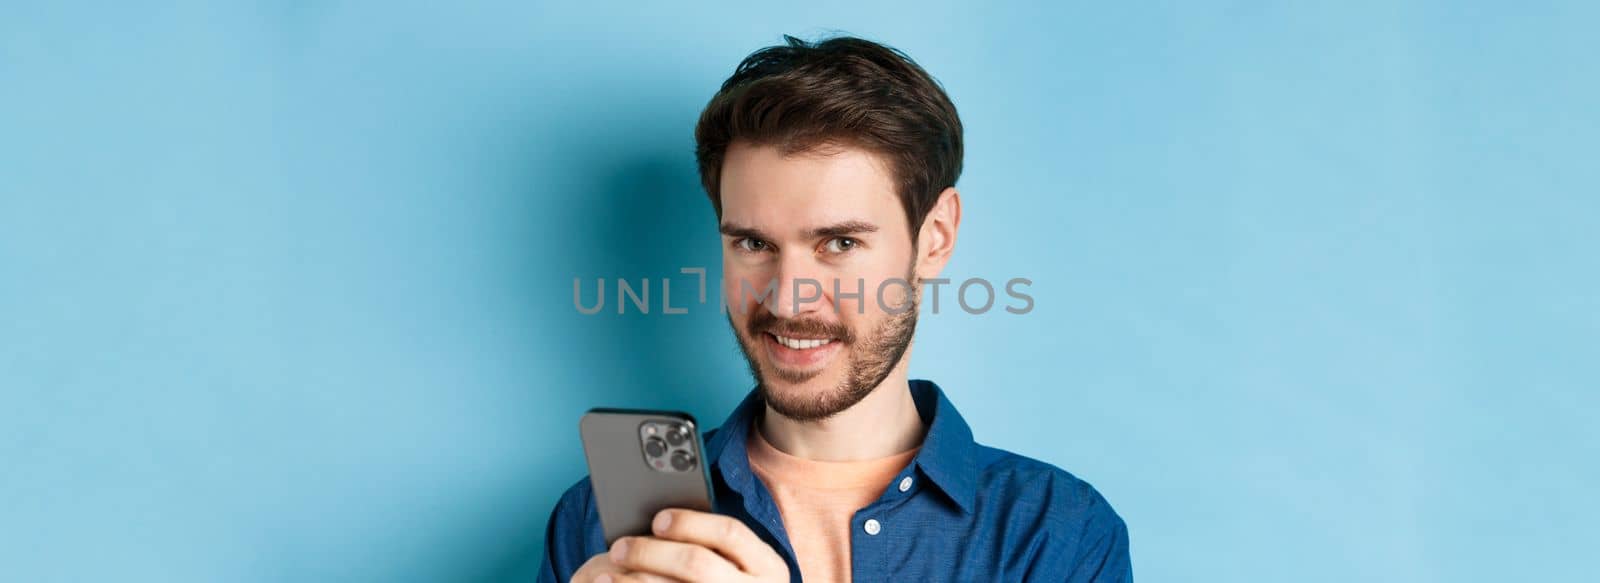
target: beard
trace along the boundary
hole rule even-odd
[[[871,394],[887,377],[904,356],[914,335],[919,309],[918,294],[914,292],[907,297],[908,306],[901,313],[891,314],[860,339],[842,324],[808,319],[781,319],[763,307],[753,311],[744,333],[740,333],[729,314],[730,326],[765,403],[780,415],[798,421],[816,421],[826,419],[850,408]],[[772,389],[756,355],[762,341],[761,335],[773,331],[781,335],[826,336],[844,344],[843,352],[847,360],[846,374],[840,385],[815,394],[787,394]],[[777,379],[793,384],[803,383],[821,374],[823,370],[799,373],[777,370],[774,375]]]

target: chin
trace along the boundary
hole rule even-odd
[[[807,371],[783,371],[769,364],[764,367],[766,372],[761,380],[770,390],[780,395],[798,398],[821,395],[837,388],[838,382],[831,370]]]
[[[841,372],[828,369],[801,381],[787,380],[778,375],[763,375],[760,389],[768,406],[778,414],[795,421],[817,421],[829,418],[849,408],[866,396],[869,391],[844,386],[844,380]]]

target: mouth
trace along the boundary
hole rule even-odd
[[[823,368],[839,350],[841,343],[838,339],[829,337],[818,337],[808,338],[780,335],[765,331],[761,335],[768,354],[775,365],[790,372],[806,372]]]

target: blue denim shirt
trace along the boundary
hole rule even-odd
[[[976,443],[969,427],[936,384],[921,380],[910,382],[910,390],[928,430],[919,452],[877,500],[856,512],[850,525],[852,576],[854,581],[993,581],[1120,582],[1132,580],[1126,524],[1094,488],[1067,472],[1045,463]],[[754,421],[764,410],[760,396],[752,392],[721,427],[707,434],[705,454],[712,462],[711,472],[717,512],[741,519],[787,561],[792,581],[802,581],[798,565],[771,494],[749,467],[745,443]],[[566,491],[551,515],[546,534],[546,551],[539,577],[540,582],[566,582],[587,559],[607,550],[587,477]]]

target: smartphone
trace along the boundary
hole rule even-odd
[[[711,483],[698,426],[692,416],[683,412],[598,408],[587,411],[580,421],[580,431],[598,512],[607,545],[624,536],[647,535],[656,512],[667,508],[680,508],[711,512],[713,507]]]

